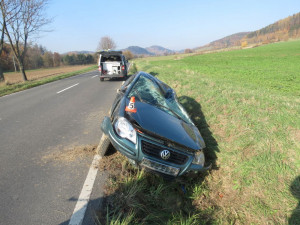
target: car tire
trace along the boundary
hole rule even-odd
[[[106,153],[108,149],[110,144],[110,140],[106,134],[104,133],[103,133],[98,146],[97,148],[97,152],[101,157],[105,156]]]
[[[104,82],[104,78],[100,78],[101,83],[103,80]]]

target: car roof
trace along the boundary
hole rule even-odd
[[[97,53],[100,53],[98,54],[105,55],[122,55],[123,54],[122,51],[101,51]]]
[[[135,76],[133,80],[130,83],[131,86],[133,82],[134,83],[138,80],[140,76],[142,76],[146,77],[151,80],[151,81],[156,83],[165,94],[168,89],[172,89],[172,88],[154,76],[148,73],[141,71],[139,72],[138,73],[133,76]]]

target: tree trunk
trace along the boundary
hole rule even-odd
[[[25,70],[23,63],[20,62],[19,64],[20,68],[21,73],[22,71],[23,80],[26,81],[28,80],[26,75]]]
[[[6,24],[4,19],[3,19],[2,30],[0,40],[0,58],[3,50],[4,44],[4,31]],[[4,76],[2,67],[0,64],[0,82],[3,82],[4,80]],[[2,2],[0,3],[2,4]],[[0,6],[2,7],[2,5]],[[4,16],[2,17],[4,18]]]
[[[0,82],[4,82],[4,77],[3,70],[0,64]]]

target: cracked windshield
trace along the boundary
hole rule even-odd
[[[133,96],[135,96],[138,101],[145,102],[151,104],[177,118],[182,120],[187,123],[192,123],[183,107],[179,103],[176,98],[175,93],[168,91],[165,95],[164,93],[160,87],[155,82],[144,76],[141,76],[135,84],[128,95],[129,98]],[[173,89],[169,89],[170,91]],[[171,94],[168,93],[173,93]]]

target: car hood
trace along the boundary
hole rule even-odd
[[[144,129],[178,144],[185,146],[191,150],[197,150],[202,149],[206,146],[201,135],[197,128],[193,124],[189,124],[183,121],[152,105],[145,103],[137,101],[135,104],[137,111],[136,113],[128,113],[129,116],[134,120]],[[126,99],[126,106],[130,102]]]

